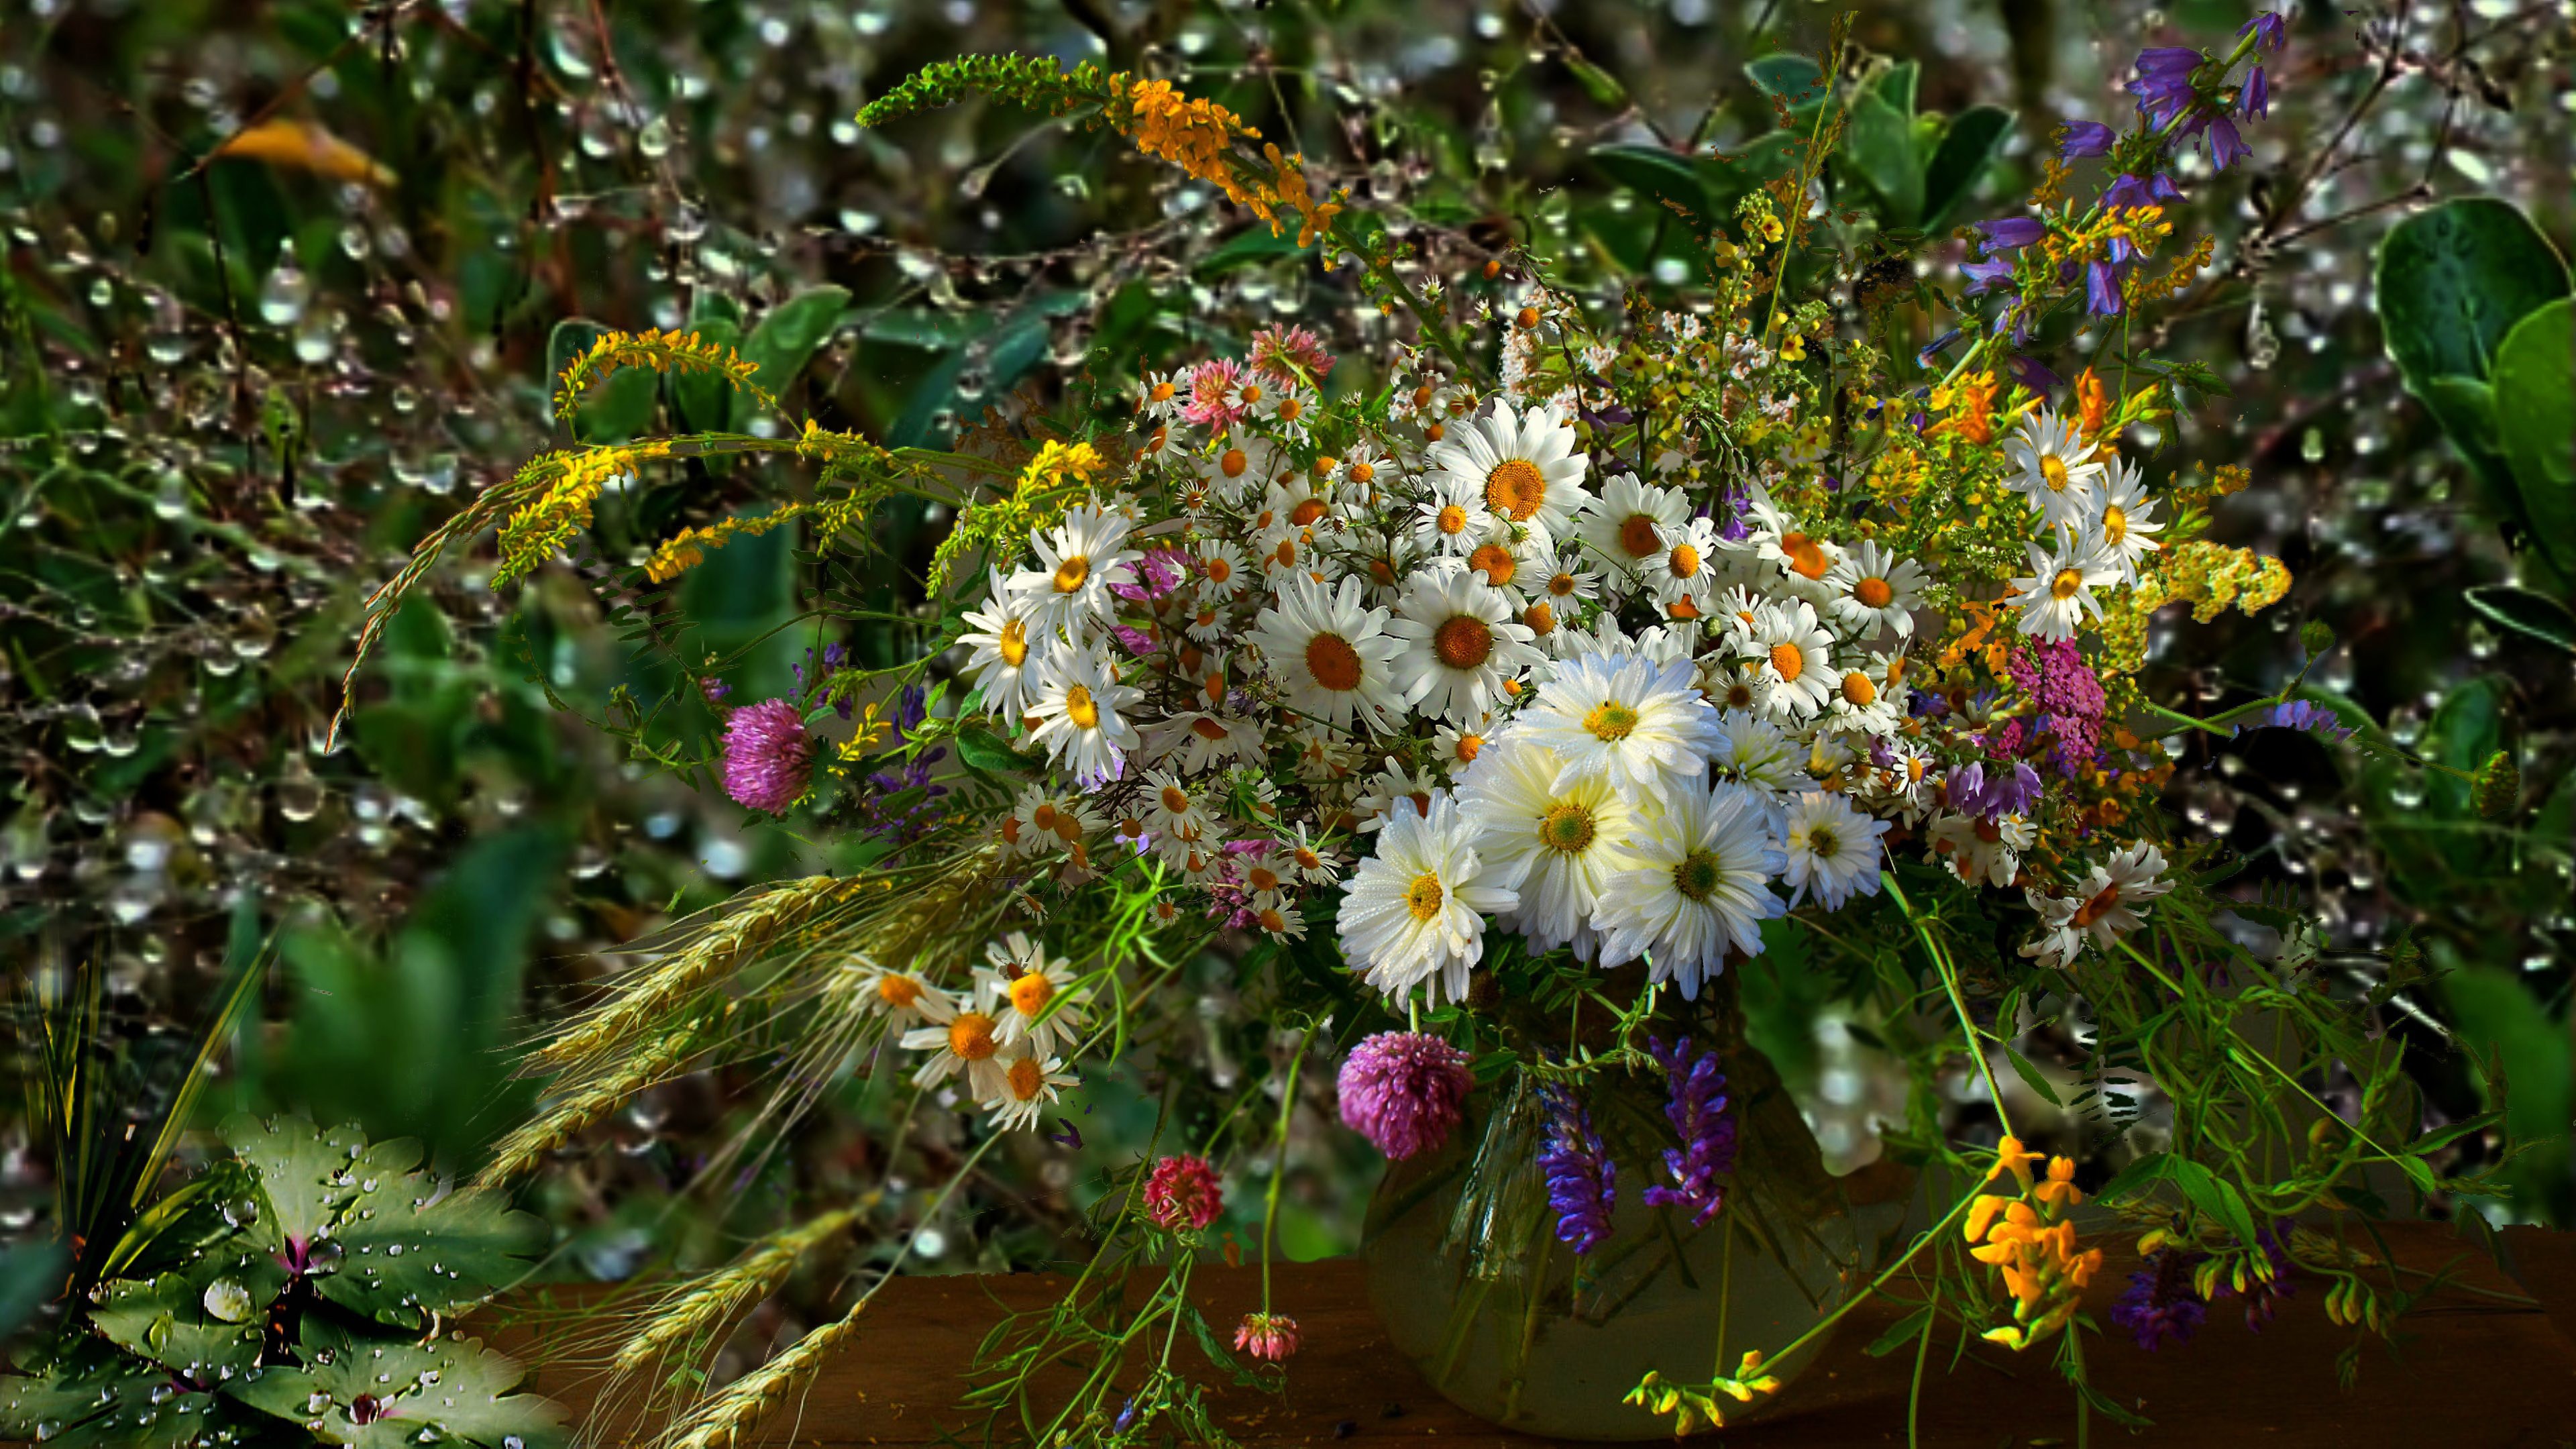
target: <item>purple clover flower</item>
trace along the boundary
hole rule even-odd
[[[2129,1287],[2110,1309],[2112,1324],[2131,1333],[2140,1349],[2153,1352],[2166,1342],[2187,1343],[2205,1320],[2206,1304],[2195,1291],[2192,1271],[2207,1255],[2168,1248],[2150,1254],[2144,1266],[2130,1276]]]
[[[1724,1186],[1720,1179],[1732,1171],[1737,1149],[1737,1135],[1715,1049],[1695,1055],[1686,1040],[1678,1038],[1667,1044],[1650,1043],[1647,1052],[1666,1068],[1670,1085],[1666,1114],[1683,1146],[1663,1151],[1664,1166],[1674,1180],[1674,1186],[1649,1185],[1641,1195],[1648,1205],[1695,1209],[1692,1226],[1706,1226],[1724,1205]]]
[[[785,814],[807,790],[815,747],[800,710],[790,700],[775,698],[736,710],[728,721],[723,739],[722,776],[727,795],[741,805],[773,814]]]
[[[1551,1207],[1558,1216],[1557,1237],[1580,1255],[1592,1254],[1609,1237],[1616,1196],[1616,1170],[1603,1141],[1593,1128],[1588,1111],[1568,1089],[1552,1086],[1540,1088],[1540,1099],[1548,1113],[1548,1136],[1537,1161],[1546,1181]]]
[[[1437,1037],[1415,1032],[1384,1032],[1365,1038],[1352,1049],[1337,1073],[1340,1120],[1364,1136],[1392,1161],[1438,1148],[1456,1127],[1472,1082],[1465,1053]]]

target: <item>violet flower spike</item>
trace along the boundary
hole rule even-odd
[[[1683,1146],[1663,1152],[1664,1166],[1674,1180],[1674,1186],[1648,1186],[1641,1197],[1649,1205],[1693,1209],[1692,1226],[1707,1225],[1723,1206],[1725,1193],[1721,1179],[1732,1171],[1737,1148],[1736,1126],[1730,1114],[1717,1052],[1694,1055],[1687,1041],[1679,1038],[1667,1044],[1649,1044],[1648,1050],[1667,1070],[1670,1094],[1665,1112]]]
[[[2130,1332],[2141,1349],[2153,1352],[2165,1343],[2188,1343],[2205,1319],[2206,1305],[2193,1288],[2193,1270],[2207,1255],[2167,1248],[2150,1254],[2143,1267],[2131,1275],[2129,1287],[2111,1307],[2110,1318],[2113,1325]]]
[[[2208,152],[2214,169],[2224,171],[2238,160],[2250,157],[2251,149],[2243,140],[2231,120],[2223,116],[2212,118],[2207,129]]]
[[[1558,1216],[1557,1237],[1581,1256],[1594,1252],[1609,1237],[1616,1196],[1616,1169],[1600,1136],[1593,1129],[1587,1109],[1565,1088],[1550,1086],[1540,1088],[1540,1099],[1548,1114],[1548,1137],[1537,1161],[1546,1180],[1551,1207]]]

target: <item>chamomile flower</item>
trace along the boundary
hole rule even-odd
[[[948,993],[915,973],[892,969],[862,955],[845,967],[854,996],[863,1014],[885,1016],[891,1029],[908,1029],[918,1023],[944,1024],[954,1016],[956,1008]]]
[[[1601,494],[1584,508],[1576,534],[1586,555],[1599,560],[1626,580],[1641,579],[1647,566],[1666,552],[1665,530],[1682,528],[1692,514],[1686,497],[1679,490],[1642,483],[1634,473],[1623,473],[1607,481]]]
[[[1041,1053],[1052,1053],[1061,1045],[1069,1046],[1083,1022],[1083,1010],[1070,991],[1079,978],[1066,961],[1050,959],[1042,946],[1016,931],[986,946],[986,964],[975,969],[976,1008],[996,1021],[999,1041],[1006,1047],[1026,1046]]]
[[[2162,878],[2166,863],[2159,849],[2151,842],[2139,840],[2121,848],[2106,863],[2092,866],[2072,897],[2033,900],[2034,908],[2040,911],[2044,929],[2089,935],[2093,942],[2106,951],[2142,923],[2136,909],[2172,890],[2173,882]]]
[[[1839,558],[1842,550],[1831,542],[1811,536],[1779,506],[1766,487],[1757,481],[1750,486],[1744,516],[1749,531],[1745,541],[1757,558],[1776,565],[1782,574],[1810,583],[1823,581]]]
[[[2081,544],[2065,544],[2050,552],[2033,543],[2026,546],[2033,575],[2009,580],[2018,597],[2007,602],[2019,610],[2018,631],[2048,641],[2071,640],[2087,613],[2098,620],[2104,611],[2091,590],[2120,582],[2120,570],[2098,554],[2082,551]]]
[[[2153,518],[2154,500],[2146,495],[2139,473],[2125,459],[2114,457],[2105,468],[2100,491],[2100,512],[2087,523],[2083,542],[2092,554],[2117,570],[2121,582],[2135,584],[2140,560],[2161,547],[2153,536],[2164,526]]]
[[[1502,742],[1468,771],[1458,790],[1459,808],[1478,827],[1478,852],[1518,894],[1519,903],[1500,923],[1520,931],[1541,951],[1571,944],[1579,958],[1590,959],[1598,947],[1591,920],[1621,844],[1631,831],[1634,810],[1608,778],[1598,775],[1559,787],[1564,762],[1545,746],[1520,735]]]
[[[1353,442],[1336,461],[1330,477],[1337,483],[1347,485],[1347,492],[1363,507],[1374,504],[1382,484],[1382,475],[1392,475],[1392,465],[1385,451],[1369,439],[1363,438]]]
[[[1307,825],[1300,821],[1290,835],[1278,842],[1287,870],[1292,871],[1297,880],[1305,884],[1328,886],[1338,881],[1341,855],[1338,850],[1311,837]]]
[[[1287,441],[1302,441],[1309,437],[1316,408],[1312,393],[1291,384],[1280,384],[1266,401],[1255,410],[1255,415],[1265,421],[1276,436]]]
[[[1202,538],[1191,548],[1192,565],[1199,578],[1198,590],[1201,600],[1227,601],[1237,597],[1251,581],[1242,553],[1231,541],[1221,538]]]
[[[1822,708],[1841,678],[1832,660],[1833,638],[1818,620],[1812,607],[1801,599],[1766,605],[1747,629],[1747,638],[1765,688],[1761,706],[1777,717],[1805,720]]]
[[[1714,600],[1717,577],[1713,564],[1719,548],[1714,525],[1705,518],[1691,518],[1679,525],[1665,527],[1661,532],[1662,551],[1645,562],[1641,575],[1657,602],[1672,618],[1695,619],[1706,616]]]
[[[1104,826],[1103,818],[1077,795],[1030,786],[1023,791],[1001,829],[1004,842],[1023,855],[1054,849],[1075,849]]]
[[[1108,585],[1142,554],[1126,547],[1133,523],[1123,514],[1088,503],[1071,508],[1057,527],[1043,534],[1032,530],[1032,543],[1039,560],[1038,567],[1017,572],[1009,579],[1009,590],[1034,624],[1048,631],[1061,627],[1075,632],[1109,619],[1115,606]]]
[[[1426,811],[1397,810],[1379,836],[1374,853],[1359,864],[1345,893],[1336,921],[1346,957],[1372,988],[1399,999],[1424,986],[1431,1005],[1464,999],[1472,970],[1483,958],[1484,916],[1517,908],[1517,892],[1494,883],[1474,843],[1478,830],[1461,815],[1449,794],[1440,792]]]
[[[1943,861],[1964,883],[2006,887],[2019,875],[2021,856],[2036,841],[2036,825],[2019,814],[2006,814],[1991,819],[1945,811],[1934,816],[1928,830],[1934,858]]]
[[[1495,516],[1486,508],[1481,490],[1469,480],[1443,475],[1430,479],[1426,498],[1414,506],[1411,540],[1420,551],[1436,555],[1462,558],[1495,534]]]
[[[1767,823],[1768,808],[1760,796],[1729,783],[1702,786],[1693,782],[1665,795],[1660,815],[1639,819],[1605,879],[1594,924],[1601,933],[1601,965],[1612,966],[1646,956],[1652,981],[1676,981],[1685,999],[1694,999],[1702,982],[1721,971],[1731,950],[1750,957],[1763,949],[1759,922],[1785,913],[1785,904],[1766,884],[1783,866]]]
[[[1492,515],[1551,540],[1566,537],[1577,511],[1590,497],[1582,482],[1588,465],[1572,428],[1557,408],[1544,404],[1516,413],[1509,402],[1495,401],[1488,412],[1463,424],[1454,436],[1432,447],[1427,458],[1439,481],[1472,489]]]
[[[1648,799],[1697,779],[1706,769],[1706,753],[1716,740],[1716,716],[1694,686],[1694,670],[1687,658],[1658,661],[1634,646],[1612,653],[1585,653],[1560,665],[1513,722],[1514,736],[1538,743],[1562,761],[1560,787],[1587,780],[1603,780],[1631,799]]]
[[[1167,422],[1177,418],[1187,401],[1188,379],[1177,373],[1147,371],[1136,384],[1137,412],[1151,419]]]
[[[2050,527],[2062,530],[2071,537],[2081,532],[2098,514],[2096,488],[2102,469],[2082,440],[2076,424],[2043,407],[2024,419],[2016,435],[2005,443],[2005,451],[2017,471],[2003,481],[2006,488],[2029,499],[2030,508]]]
[[[1292,941],[1305,939],[1308,925],[1302,912],[1292,902],[1276,901],[1270,904],[1256,906],[1253,910],[1253,922],[1274,941]]]
[[[1079,1085],[1077,1076],[1062,1070],[1062,1058],[1045,1057],[1025,1050],[1008,1056],[999,1073],[1000,1091],[979,1099],[979,1105],[992,1114],[989,1122],[997,1130],[1034,1130],[1038,1125],[1043,1109],[1057,1101],[1062,1090]]]
[[[1148,755],[1182,775],[1196,775],[1235,761],[1260,758],[1266,747],[1263,733],[1257,722],[1213,711],[1194,711],[1174,715],[1146,730]]]
[[[1791,905],[1811,895],[1829,910],[1839,910],[1851,894],[1877,895],[1883,850],[1880,839],[1891,827],[1889,823],[1860,813],[1843,794],[1809,790],[1794,797],[1784,809],[1780,835],[1784,882],[1792,887]]]
[[[1204,788],[1187,782],[1166,769],[1148,772],[1144,781],[1149,799],[1147,824],[1155,833],[1190,842],[1213,839],[1215,824],[1203,798]]]
[[[947,1022],[907,1030],[899,1044],[907,1050],[931,1053],[914,1074],[914,1084],[927,1088],[961,1072],[965,1076],[968,1095],[979,1101],[991,1100],[1007,1089],[1007,1064],[1001,1057],[1000,1023],[985,1010],[967,1009],[956,1011]]]
[[[1363,783],[1353,806],[1361,817],[1359,828],[1363,833],[1380,831],[1397,816],[1426,814],[1442,788],[1438,773],[1430,768],[1410,769],[1391,756],[1386,758],[1381,768]]]
[[[1915,627],[1911,611],[1918,601],[1926,576],[1914,560],[1899,558],[1873,540],[1860,541],[1829,569],[1823,581],[1829,590],[1826,606],[1827,617],[1857,638],[1864,640],[1884,628],[1892,629],[1901,637],[1910,637]]]
[[[1485,716],[1507,697],[1506,686],[1544,658],[1527,626],[1519,622],[1511,600],[1466,570],[1443,572],[1424,571],[1413,575],[1386,630],[1404,646],[1391,665],[1394,683],[1406,706],[1461,724]]]
[[[1900,722],[1899,697],[1882,687],[1879,677],[1867,668],[1848,662],[1843,666],[1828,702],[1825,723],[1829,729],[1877,735],[1890,735]]]
[[[1127,755],[1140,743],[1135,727],[1121,713],[1144,698],[1144,691],[1119,682],[1107,660],[1094,652],[1067,650],[1054,651],[1042,665],[1029,717],[1036,720],[1030,742],[1045,745],[1052,760],[1069,767],[1078,784],[1096,784],[1119,777]]]
[[[1465,567],[1489,586],[1506,591],[1517,608],[1528,600],[1538,571],[1548,568],[1553,556],[1536,534],[1525,534],[1517,541],[1498,533],[1465,555]]]
[[[1057,643],[1054,634],[1033,622],[1023,597],[1012,594],[996,569],[992,576],[993,589],[984,606],[964,615],[969,629],[958,642],[971,650],[965,672],[981,695],[985,709],[1009,721],[1023,718],[1032,699],[1040,666]]]
[[[1275,466],[1276,446],[1261,436],[1238,428],[1226,432],[1195,460],[1199,475],[1213,489],[1218,501],[1230,507],[1238,506],[1248,497],[1257,497],[1260,489],[1267,484]]]
[[[1469,721],[1443,724],[1434,736],[1433,754],[1436,765],[1445,773],[1453,777],[1473,764],[1492,741],[1497,725],[1491,714]]]
[[[1387,608],[1362,608],[1362,582],[1356,577],[1344,577],[1332,591],[1303,578],[1288,579],[1275,604],[1258,615],[1252,635],[1290,708],[1338,727],[1346,727],[1356,718],[1372,730],[1391,730],[1405,715],[1405,701],[1394,685],[1393,662],[1407,643],[1389,633]]]

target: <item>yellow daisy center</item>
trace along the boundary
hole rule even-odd
[[[2057,572],[2048,589],[2054,599],[2064,600],[2074,597],[2084,585],[2081,573],[2073,568],[2064,568]]]
[[[950,1024],[948,1030],[948,1049],[959,1058],[969,1061],[982,1061],[994,1055],[998,1047],[993,1019],[981,1013],[965,1012],[958,1015]]]
[[[1614,700],[1605,700],[1587,715],[1583,726],[1597,738],[1607,742],[1616,742],[1629,736],[1640,722],[1638,712],[1630,705]]]
[[[920,984],[908,976],[889,973],[879,978],[875,989],[881,1001],[892,1008],[910,1008],[921,998],[922,990]]]
[[[1309,643],[1305,651],[1305,660],[1310,673],[1320,687],[1337,693],[1358,689],[1362,678],[1361,660],[1353,646],[1338,635],[1318,634]]]
[[[997,651],[1004,662],[1014,668],[1022,666],[1029,652],[1025,621],[1015,618],[1004,621],[998,635]]]
[[[1568,801],[1555,804],[1541,819],[1538,832],[1542,844],[1553,850],[1569,854],[1583,851],[1593,842],[1596,829],[1593,812],[1584,804]]]
[[[1086,555],[1071,555],[1062,560],[1052,575],[1052,587],[1060,594],[1071,593],[1082,587],[1090,574],[1090,561]]]
[[[1009,985],[1008,997],[1014,1010],[1025,1016],[1034,1017],[1048,1005],[1056,989],[1047,976],[1031,970],[1022,974]]]
[[[1064,708],[1066,716],[1076,727],[1087,730],[1096,728],[1099,723],[1099,710],[1086,686],[1075,684],[1067,689]]]
[[[1770,662],[1775,672],[1783,682],[1793,683],[1799,679],[1803,672],[1805,663],[1803,651],[1798,644],[1784,641],[1773,646],[1769,653]]]
[[[1492,629],[1483,619],[1470,615],[1456,615],[1439,625],[1433,635],[1433,652],[1445,666],[1461,670],[1472,669],[1483,665],[1492,653]]]
[[[1413,919],[1427,922],[1440,913],[1444,899],[1443,885],[1435,874],[1425,873],[1414,879],[1406,893],[1406,902]]]
[[[1540,468],[1529,460],[1514,458],[1499,463],[1487,476],[1485,491],[1488,508],[1515,521],[1525,521],[1540,509],[1546,494],[1546,479]]]

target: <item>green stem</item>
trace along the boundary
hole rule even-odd
[[[1932,937],[1924,920],[1917,914],[1898,883],[1893,871],[1882,870],[1882,884],[1913,926],[1917,935],[1941,976],[1943,984],[1963,1031],[1965,1046],[1975,1061],[1988,1090],[2004,1132],[2008,1135],[2015,1135],[2001,1094],[1986,1054],[1979,1042],[1979,1033],[1971,1020],[1958,984],[1955,968],[1946,951]]]
[[[1265,1315],[1271,1311],[1271,1276],[1275,1222],[1284,1176],[1291,1121],[1295,1105],[1299,1074],[1314,1037],[1314,1029],[1310,1027],[1300,1040],[1297,1053],[1290,1063],[1283,1093],[1278,1123],[1278,1147],[1267,1192],[1261,1246],[1262,1310]]]

